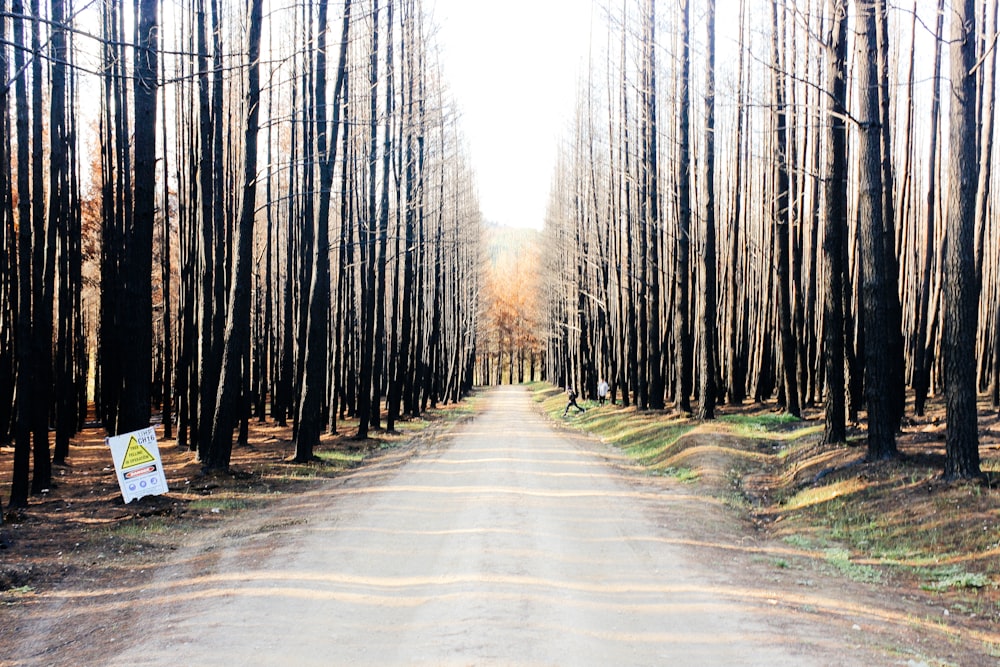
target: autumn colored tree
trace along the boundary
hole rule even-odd
[[[477,374],[482,384],[518,383],[541,378],[543,345],[538,333],[541,327],[541,296],[540,273],[537,268],[541,260],[537,234],[529,230],[504,233],[494,229],[490,246],[490,257],[484,273],[482,315],[479,337],[481,344],[477,360]]]

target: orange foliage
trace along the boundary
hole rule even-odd
[[[484,351],[489,354],[520,358],[542,350],[544,342],[538,333],[542,320],[541,314],[540,253],[536,243],[525,243],[514,252],[505,253],[488,265],[485,271],[482,304],[480,340]]]

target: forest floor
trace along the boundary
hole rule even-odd
[[[368,441],[356,441],[357,420],[341,422],[338,435],[323,434],[312,463],[294,463],[295,447],[290,426],[251,421],[246,446],[234,445],[229,473],[204,473],[194,451],[178,446],[176,439],[160,440],[158,446],[170,492],[124,503],[103,428],[92,425],[72,440],[67,465],[54,467],[52,489],[31,498],[28,508],[10,509],[4,497],[5,523],[0,529],[0,606],[28,603],[36,596],[70,581],[117,581],[146,565],[164,560],[170,552],[177,550],[191,533],[238,521],[241,514],[263,508],[285,496],[313,488],[320,480],[334,478],[377,459],[384,453],[412,454],[413,446],[471,414],[471,404],[445,406],[418,420],[403,420],[397,424],[397,432],[373,431]],[[0,447],[0,492],[8,495],[11,483],[13,446]],[[162,424],[154,425],[159,440],[163,436]]]
[[[699,423],[684,415],[644,412],[608,406],[562,419],[563,397],[559,390],[540,384],[530,387],[541,408],[568,428],[586,431],[629,455],[628,472],[643,479],[682,483],[689,493],[722,508],[742,535],[737,538],[770,579],[808,589],[816,578],[842,578],[844,594],[859,589],[884,602],[894,615],[902,615],[924,645],[896,646],[899,655],[917,665],[996,665],[1000,659],[1000,428],[996,411],[981,405],[980,436],[986,483],[945,483],[941,478],[944,442],[943,408],[936,404],[924,419],[907,421],[899,440],[901,460],[863,464],[863,434],[856,429],[848,446],[821,447],[822,414],[812,411],[804,421],[789,420],[769,406],[724,407],[717,422]],[[400,435],[379,433],[363,444],[343,436],[325,436],[314,463],[294,464],[290,428],[252,422],[248,444],[234,449],[231,475],[203,475],[193,453],[168,440],[159,444],[171,492],[124,504],[101,429],[87,429],[72,443],[68,466],[56,468],[52,489],[32,499],[28,509],[7,511],[0,533],[0,610],[1,625],[28,630],[55,590],[133,585],[188,544],[227,526],[233,530],[244,520],[291,496],[358,469],[398,464],[420,453],[420,444],[435,441],[454,424],[475,413],[475,399],[431,413],[426,419],[402,422]],[[0,493],[9,489],[13,449],[0,447]],[[0,649],[0,666],[9,663]]]

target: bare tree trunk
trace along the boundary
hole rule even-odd
[[[211,82],[209,76],[208,29],[206,11],[206,0],[197,0],[196,10],[197,20],[196,30],[197,34],[199,104],[198,108],[199,128],[199,179],[201,246],[201,278],[199,282],[200,328],[197,373],[199,378],[197,398],[198,431],[192,430],[192,446],[197,446],[200,460],[207,455],[212,419],[212,392],[217,387],[218,367],[218,351],[215,345],[218,333],[215,329],[216,311],[224,306],[216,300],[216,282],[223,280],[215,263],[215,246],[222,242],[216,238],[217,231],[214,224],[214,195],[213,172],[223,166],[216,165],[213,144],[213,119],[211,99]]]
[[[176,388],[178,417],[177,446],[194,452],[198,439],[198,397],[200,390],[198,379],[200,284],[196,277],[203,273],[199,267],[199,241],[201,237],[197,207],[198,193],[197,163],[195,159],[198,131],[193,121],[196,116],[196,96],[192,94],[196,59],[190,58],[183,70],[190,80],[179,85],[175,95],[178,128],[183,128],[177,134],[176,141],[178,196],[180,205],[178,210],[180,278],[178,313],[178,353],[175,384]],[[193,5],[188,16],[183,17],[182,24],[192,35],[195,31],[194,9]]]
[[[227,470],[230,462],[234,427],[238,418],[239,399],[242,388],[241,371],[244,350],[248,343],[248,329],[243,323],[249,321],[253,232],[256,203],[257,163],[257,136],[259,124],[259,109],[260,87],[259,79],[262,0],[251,0],[248,37],[248,83],[246,95],[246,109],[247,117],[244,138],[245,151],[242,202],[240,217],[235,236],[233,279],[227,309],[221,376],[215,403],[215,417],[212,429],[211,445],[203,465],[208,470]]]
[[[773,74],[775,117],[776,186],[773,219],[775,246],[775,263],[777,280],[779,332],[781,344],[784,393],[787,411],[794,416],[800,416],[796,365],[797,361],[796,346],[792,330],[792,314],[789,278],[789,227],[791,223],[789,200],[788,159],[788,125],[785,95],[785,78],[787,74],[782,70],[783,20],[779,26],[778,13],[778,0],[772,0],[772,60],[775,70]]]
[[[65,23],[66,7],[64,0],[52,0],[52,18],[54,27],[50,39],[50,48],[52,56],[50,97],[49,150],[49,224],[58,234],[58,305],[59,313],[56,340],[57,349],[55,386],[56,424],[56,438],[52,461],[64,466],[69,449],[69,440],[75,431],[77,402],[74,389],[75,381],[73,365],[76,342],[74,336],[74,283],[71,276],[74,236],[72,227],[74,216],[71,206],[71,178],[70,145],[66,107],[68,97],[67,78],[67,65],[69,61],[66,30],[60,28]]]
[[[14,433],[16,370],[18,311],[18,235],[12,208],[11,165],[9,86],[0,86],[0,249],[0,342],[0,444],[10,443]],[[9,67],[8,41],[8,21],[2,20],[0,24],[0,71],[7,72]],[[0,15],[9,11],[7,0],[0,0]],[[0,500],[0,525],[2,525],[3,506]]]
[[[679,148],[677,162],[677,180],[679,213],[677,234],[675,244],[675,300],[674,319],[675,367],[676,371],[675,388],[677,408],[683,412],[691,412],[692,367],[693,345],[689,321],[689,309],[690,237],[692,209],[690,187],[690,123],[689,119],[690,101],[690,0],[682,0],[682,55],[681,59],[679,115]]]
[[[393,42],[394,22],[394,0],[387,0],[386,9],[386,84],[384,88],[384,114],[383,143],[376,268],[375,308],[375,334],[372,399],[374,408],[371,413],[371,427],[379,429],[381,422],[381,406],[387,362],[386,317],[386,283],[388,271],[387,263],[390,173],[392,142],[392,122],[395,110],[394,105],[395,90],[394,71],[395,67]]]
[[[32,76],[31,223],[33,227],[32,292],[32,372],[35,376],[31,398],[32,412],[32,494],[40,493],[51,485],[51,463],[48,433],[52,377],[52,349],[55,225],[47,220],[45,210],[44,165],[43,94],[42,50],[39,19],[31,22],[32,48]],[[31,0],[31,16],[41,19],[39,0]],[[26,163],[18,168],[29,168]]]
[[[132,227],[126,229],[123,273],[131,278],[123,286],[123,297],[130,311],[120,324],[123,336],[131,343],[118,353],[123,357],[123,395],[117,429],[119,433],[141,429],[149,425],[152,345],[152,295],[151,272],[155,205],[156,151],[156,104],[158,68],[158,0],[140,0],[137,6],[138,18],[134,88],[135,106],[135,194],[133,205]]]
[[[945,479],[981,477],[978,435],[975,348],[978,319],[978,287],[975,270],[975,195],[978,178],[975,144],[976,111],[975,102],[976,82],[974,78],[976,23],[973,0],[956,0],[952,5],[950,40],[951,82],[949,152],[949,191],[944,292],[945,311],[943,351],[945,370],[945,394],[947,418]]]
[[[338,415],[346,414],[349,407],[352,411],[355,406],[354,397],[349,393],[356,385],[353,374],[355,367],[354,360],[356,324],[354,292],[355,280],[353,230],[351,222],[351,197],[348,189],[349,182],[351,110],[351,104],[344,103],[344,125],[341,164],[340,200],[339,273],[337,300],[337,311],[341,316],[335,319],[334,339],[337,350],[333,371],[335,383],[331,405],[329,431],[336,432]],[[350,77],[345,77],[343,98],[349,100]]]
[[[741,404],[746,397],[747,368],[745,335],[746,318],[739,315],[747,309],[743,305],[747,291],[740,274],[742,250],[741,242],[745,237],[743,230],[745,209],[743,197],[744,179],[744,154],[746,142],[744,138],[744,125],[747,111],[744,103],[745,75],[745,53],[744,44],[746,8],[746,0],[740,0],[740,29],[737,77],[736,121],[732,194],[733,202],[730,217],[731,240],[730,245],[729,278],[729,365],[728,369],[729,401],[734,404]]]
[[[714,419],[717,388],[716,319],[716,260],[715,182],[715,0],[708,0],[706,19],[706,75],[705,112],[706,116],[705,141],[705,212],[700,304],[701,318],[701,356],[698,418],[703,419]]]
[[[376,278],[376,172],[378,145],[377,97],[378,93],[378,14],[379,0],[372,0],[372,11],[373,23],[369,59],[370,107],[368,173],[369,200],[366,220],[362,223],[360,244],[362,267],[361,295],[362,313],[361,359],[359,379],[358,410],[359,425],[356,439],[362,440],[367,438],[372,412],[378,412],[378,397],[373,396],[375,367],[375,319],[376,307],[375,300]]]
[[[172,378],[173,360],[173,323],[171,307],[171,285],[173,273],[171,267],[171,229],[168,149],[167,116],[166,95],[162,94],[161,99],[162,118],[161,123],[161,134],[164,152],[163,163],[162,223],[161,248],[161,281],[164,348],[162,383],[163,400],[161,409],[164,439],[172,439],[173,399]],[[165,81],[165,59],[161,59],[161,79]]]
[[[895,438],[896,423],[892,389],[888,386],[892,372],[891,365],[889,329],[885,283],[885,245],[883,217],[884,210],[881,162],[881,139],[879,129],[879,95],[875,5],[873,0],[858,0],[858,23],[856,39],[858,52],[857,76],[860,101],[859,135],[860,169],[859,200],[860,235],[865,371],[865,394],[868,411],[868,460],[874,461],[894,457],[897,453]]]
[[[32,359],[30,342],[32,334],[31,304],[32,294],[31,250],[32,243],[30,170],[20,167],[17,174],[18,206],[18,240],[17,352],[17,400],[15,428],[15,446],[9,507],[14,508],[26,507],[28,503],[31,447],[31,401],[25,399],[33,394],[33,374],[25,371],[31,367]],[[11,8],[13,15],[14,70],[22,73],[14,82],[16,112],[17,164],[26,166],[29,162],[30,150],[27,84],[24,76],[26,45],[24,34],[25,14],[22,0],[13,0]]]
[[[845,271],[842,250],[847,229],[847,130],[846,126],[847,80],[847,0],[827,0],[831,23],[827,51],[827,69],[828,117],[826,145],[826,162],[823,201],[824,208],[823,253],[825,266],[823,327],[826,382],[824,443],[838,443],[846,441],[846,424],[845,351],[843,287]]]
[[[983,53],[977,68],[981,74],[981,82],[978,87],[979,91],[979,106],[977,110],[980,114],[981,130],[978,137],[979,163],[979,173],[976,194],[976,239],[975,243],[977,282],[981,289],[983,282],[984,245],[987,231],[987,222],[990,205],[992,166],[991,158],[995,120],[996,82],[996,71],[997,51],[996,46],[999,3],[995,0],[982,0],[984,22],[989,22],[988,30],[982,31],[985,40],[994,40],[983,44],[983,49],[989,51]]]
[[[633,211],[632,176],[631,172],[632,150],[631,144],[628,87],[628,79],[626,73],[626,45],[628,32],[625,21],[625,5],[623,4],[622,34],[620,58],[620,77],[622,108],[622,153],[621,178],[624,182],[623,204],[624,210],[622,225],[625,238],[625,266],[624,281],[627,286],[627,306],[626,310],[627,334],[627,371],[623,388],[623,405],[627,407],[630,403],[629,393],[635,405],[639,403],[638,388],[639,384],[638,371],[638,329],[636,322],[638,315],[637,299],[638,300],[633,234],[635,224]]]
[[[294,460],[304,462],[312,459],[314,447],[318,443],[323,423],[321,406],[326,394],[326,377],[330,295],[329,232],[330,203],[339,136],[341,98],[346,72],[347,47],[349,34],[351,0],[345,1],[337,75],[332,99],[333,110],[332,127],[328,130],[326,116],[326,92],[327,64],[326,60],[327,0],[321,0],[319,4],[319,33],[317,57],[316,99],[320,101],[316,112],[318,151],[321,166],[319,214],[316,221],[312,281],[309,292],[309,306],[308,338],[304,347],[304,374]],[[332,128],[332,135],[328,142],[327,136]]]
[[[878,47],[878,80],[880,119],[879,123],[882,177],[883,226],[884,258],[883,262],[885,274],[884,281],[886,311],[889,342],[890,382],[888,387],[891,393],[893,414],[892,419],[897,430],[905,411],[905,391],[906,385],[904,351],[902,331],[902,312],[899,293],[899,261],[896,249],[897,224],[895,219],[892,132],[893,125],[889,97],[889,44],[886,0],[876,0],[876,31]]]
[[[404,64],[406,75],[406,122],[400,124],[405,134],[404,172],[403,177],[405,182],[402,284],[396,291],[402,298],[395,373],[391,381],[388,399],[387,429],[394,429],[394,421],[400,414],[406,385],[410,380],[413,333],[413,313],[416,294],[414,287],[415,226],[419,208],[423,197],[423,187],[416,181],[423,176],[422,148],[418,146],[415,154],[414,144],[423,142],[424,122],[424,102],[422,95],[414,110],[415,95],[423,93],[417,91],[416,79],[423,76],[421,56],[416,54],[424,47],[418,40],[417,31],[413,25],[418,20],[412,4],[404,4],[404,22],[411,28],[404,33]]]
[[[944,10],[944,0],[938,0],[935,36],[935,50],[932,83],[933,89],[930,112],[930,136],[928,166],[928,182],[924,213],[925,232],[920,249],[922,255],[918,301],[917,305],[913,379],[915,415],[923,416],[930,385],[930,378],[933,354],[933,343],[928,335],[929,306],[932,287],[932,263],[934,248],[937,188],[937,148],[939,132],[941,59]]]
[[[661,220],[659,203],[657,97],[656,72],[656,17],[654,0],[646,0],[643,43],[644,49],[643,75],[645,82],[641,92],[643,103],[642,119],[644,156],[643,160],[644,194],[643,208],[646,214],[646,228],[649,235],[649,269],[647,273],[648,287],[649,317],[647,337],[643,344],[647,347],[648,404],[651,409],[664,409],[665,393],[662,369],[663,357],[663,343],[661,333],[661,306],[660,302],[661,268],[660,250],[662,243]],[[687,79],[683,85],[687,88]]]

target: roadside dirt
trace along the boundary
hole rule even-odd
[[[171,493],[123,505],[106,448],[96,430],[79,439],[71,451],[71,467],[57,471],[58,485],[26,510],[10,514],[3,532],[9,545],[0,552],[0,665],[185,664],[184,656],[269,665],[303,631],[320,642],[301,644],[298,664],[592,664],[601,655],[625,664],[645,664],[648,656],[688,656],[684,664],[773,664],[998,665],[999,636],[993,618],[956,612],[949,600],[908,585],[871,585],[850,580],[782,539],[764,504],[748,515],[733,511],[706,483],[693,485],[641,474],[609,446],[570,434],[550,432],[517,388],[476,398],[480,417],[446,437],[443,418],[409,434],[370,441],[361,449],[347,439],[331,438],[322,447],[345,462],[299,466],[283,462],[293,452],[287,429],[255,425],[249,446],[235,450],[232,476],[202,477],[191,453],[161,442]],[[643,523],[621,527],[611,517],[589,520],[607,504],[593,498],[627,498],[613,516]],[[400,477],[415,467],[436,481],[429,505],[419,504],[431,483]],[[535,526],[546,497],[555,497],[556,518]],[[499,405],[515,412],[478,429],[482,416]],[[513,462],[552,453],[544,468],[519,469]],[[629,619],[625,629],[611,630],[598,608]],[[555,537],[566,521],[597,532]],[[419,575],[401,568],[423,550]],[[732,460],[718,457],[718,479],[724,480]],[[713,645],[737,649],[732,654],[697,653]],[[2,450],[0,470],[9,475],[11,451]],[[416,532],[437,536],[430,547],[416,541]],[[462,516],[461,524],[435,523],[443,516]],[[637,578],[643,570],[661,574],[651,580]],[[466,604],[461,620],[453,616],[457,603]],[[388,541],[367,543],[377,533]],[[627,549],[608,552],[619,541]]]

